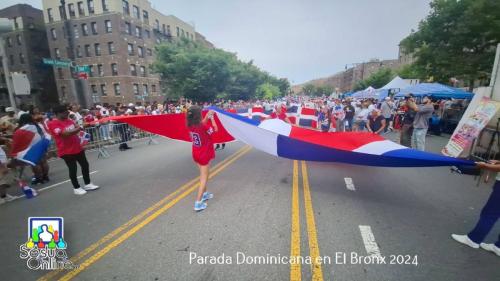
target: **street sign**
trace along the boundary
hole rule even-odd
[[[76,65],[75,67],[75,71],[77,72],[81,72],[90,73],[90,69],[89,65]]]
[[[52,65],[56,67],[63,67],[67,68],[71,67],[72,63],[71,61],[63,61],[47,58],[43,58],[43,63],[48,65]]]

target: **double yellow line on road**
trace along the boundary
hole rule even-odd
[[[302,181],[307,232],[309,248],[309,255],[312,261],[311,267],[312,275],[312,280],[317,281],[322,281],[323,277],[321,261],[317,236],[316,227],[308,177],[307,166],[306,161],[301,161]],[[294,159],[293,164],[292,200],[292,214],[291,237],[291,257],[297,257],[301,255],[300,244],[300,213],[299,176],[298,161]],[[300,263],[290,263],[290,281],[300,281],[302,276],[301,265]]]
[[[111,242],[79,264],[79,267],[63,275],[59,280],[70,280],[101,258],[110,251],[115,248],[166,211],[198,188],[199,177],[196,177],[153,205],[103,237],[98,241],[85,249],[70,260],[75,264],[106,243],[111,240]],[[216,165],[211,169],[209,179],[215,176],[235,161],[251,150],[251,147],[245,146],[232,155]],[[51,280],[63,271],[61,270],[55,270],[45,275],[37,280]],[[114,238],[119,235],[115,240]]]

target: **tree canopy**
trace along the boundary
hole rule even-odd
[[[401,41],[401,46],[408,52],[413,54],[416,59],[413,70],[417,72],[423,78],[445,83],[452,77],[471,83],[475,80],[489,79],[493,65],[496,46],[500,41],[500,0],[433,0],[431,4],[431,12],[425,20],[421,21],[417,30]]]
[[[211,101],[218,98],[237,100],[246,100],[258,98],[283,96],[288,93],[290,85],[287,79],[279,79],[261,70],[251,62],[244,62],[238,59],[236,54],[227,52],[220,49],[207,48],[192,41],[184,39],[162,44],[156,47],[157,59],[152,65],[152,71],[160,74],[165,86],[165,91],[169,98],[176,98],[183,97],[197,101]]]

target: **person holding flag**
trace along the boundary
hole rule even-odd
[[[202,120],[202,109],[198,106],[191,106],[186,113],[187,124],[192,142],[192,156],[200,171],[200,183],[194,207],[194,211],[201,211],[207,208],[206,201],[213,198],[213,194],[206,191],[206,187],[209,175],[209,165],[211,160],[215,158],[215,152],[211,135],[219,130],[213,118],[215,112],[209,111]]]
[[[81,137],[85,136],[80,126],[68,118],[69,113],[65,106],[58,106],[53,109],[56,118],[48,123],[48,127],[50,134],[54,137],[57,149],[58,156],[64,160],[69,170],[69,176],[74,188],[74,194],[79,195],[83,195],[87,193],[87,191],[99,188],[100,187],[91,183],[89,172],[89,164],[86,157],[83,145],[84,141]],[[77,163],[80,165],[85,185],[83,188],[79,185],[77,177]]]

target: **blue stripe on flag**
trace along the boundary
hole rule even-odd
[[[49,140],[45,138],[44,138],[39,141],[31,146],[24,156],[23,156],[17,159],[19,160],[28,163],[34,166],[37,165],[40,160],[44,155],[47,151],[50,144]]]
[[[305,126],[312,127],[312,124],[313,120],[309,119],[299,119],[299,125],[301,126]]]
[[[291,159],[311,161],[328,162],[341,162],[350,164],[370,166],[393,167],[419,167],[442,166],[458,166],[463,165],[467,166],[474,165],[473,161],[468,161],[419,151],[415,153],[412,149],[402,149],[389,152],[382,155],[375,155],[342,150],[326,147],[279,135],[277,141],[277,150],[278,156]]]
[[[208,107],[209,110],[212,110],[218,112],[216,113],[224,114],[240,121],[251,124],[251,125],[258,126],[260,123],[260,121],[252,120],[254,119],[249,119],[248,117],[228,112],[227,112],[216,107],[211,106],[213,107]]]

